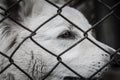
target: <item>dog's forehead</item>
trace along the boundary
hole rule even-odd
[[[79,27],[84,30],[88,30],[91,26],[88,22],[86,18],[85,18],[83,14],[75,9],[68,7],[66,7],[62,9],[61,15],[62,15],[73,23]],[[59,13],[57,13],[57,8],[53,7],[55,6],[52,6],[45,8],[39,15],[35,16],[30,19],[29,17],[28,21],[30,21],[25,23],[28,25],[29,22],[29,26],[31,29],[34,29],[39,26],[45,22],[55,15]],[[47,21],[49,22],[45,24],[47,25],[48,24],[50,25],[46,27],[52,28],[51,27],[51,26],[54,27],[58,27],[56,26],[60,27],[57,25],[59,25],[63,26],[61,25],[67,25],[68,26],[72,24],[70,23],[62,17],[59,15],[56,16],[56,17],[49,21]]]

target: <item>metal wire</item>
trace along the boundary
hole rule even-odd
[[[66,53],[66,52],[70,50],[80,43],[86,39],[88,40],[102,50],[109,54],[111,54],[111,53],[107,51],[101,46],[96,43],[91,39],[89,38],[88,33],[89,32],[95,28],[101,23],[105,20],[109,18],[112,15],[116,15],[114,14],[114,10],[119,4],[120,6],[120,1],[114,5],[112,6],[110,6],[103,1],[102,0],[98,0],[99,3],[106,7],[109,11],[110,12],[106,15],[100,20],[96,23],[89,29],[86,31],[83,30],[78,26],[72,22],[63,15],[61,13],[63,8],[71,3],[74,0],[70,0],[64,4],[64,5],[60,7],[55,4],[52,2],[48,0],[44,0],[47,2],[58,9],[55,15],[50,18],[44,22],[33,31],[28,28],[20,23],[20,22],[17,21],[13,18],[9,16],[12,15],[8,13],[11,9],[21,2],[23,0],[19,0],[17,1],[11,5],[8,9],[4,9],[1,5],[0,8],[5,14],[1,13],[0,14],[0,15],[4,17],[0,20],[0,24],[1,23],[8,18],[9,19],[14,22],[21,27],[26,30],[32,33],[28,36],[22,41],[21,42],[16,48],[10,56],[10,57],[1,52],[0,51],[0,56],[4,56],[5,58],[9,60],[10,63],[8,65],[7,64],[5,68],[0,71],[0,75],[11,66],[13,65],[14,66],[23,73],[31,80],[33,80],[31,76],[16,64],[14,63],[14,59],[12,59],[14,55],[15,55],[17,50],[19,50],[19,49],[24,42],[28,39],[29,39],[38,46],[47,52],[51,55],[55,57],[58,61],[56,65],[48,72],[49,73],[45,75],[42,80],[44,80],[57,68],[59,64],[61,64],[67,68],[79,77],[80,77],[80,80],[90,80],[98,73],[111,63],[114,59],[113,59],[106,64],[100,69],[88,78],[87,79],[85,78],[80,74],[75,71],[62,61],[62,60],[61,56]],[[37,34],[35,33],[42,27],[57,16],[60,16],[76,28],[80,31],[83,32],[84,36],[84,37],[73,45],[71,46],[67,49],[58,55],[57,55],[54,53],[50,51],[45,48],[34,39],[33,36]],[[112,55],[110,56],[113,57],[117,54],[118,51],[119,53],[120,49],[119,49]],[[116,16],[116,18],[120,19],[119,18],[119,17]]]

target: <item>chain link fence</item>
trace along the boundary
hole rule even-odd
[[[111,61],[110,61],[100,69],[88,78],[87,79],[82,76],[82,75],[77,73],[77,72],[72,69],[67,65],[63,62],[61,56],[74,47],[78,44],[82,42],[82,41],[86,39],[90,41],[92,43],[98,47],[102,50],[109,54],[111,54],[99,45],[93,41],[89,38],[88,33],[89,32],[95,28],[100,24],[107,19],[112,15],[113,15],[117,18],[119,19],[119,18],[114,12],[116,11],[114,11],[117,6],[120,5],[120,1],[117,2],[114,6],[110,6],[106,4],[103,0],[98,0],[99,5],[100,4],[104,4],[102,5],[105,6],[108,10],[109,8],[109,13],[106,15],[92,26],[91,28],[86,31],[85,31],[80,28],[75,24],[73,23],[63,15],[61,13],[63,8],[68,5],[73,1],[75,0],[68,0],[65,4],[60,7],[55,4],[51,1],[47,0],[44,0],[47,2],[58,9],[56,14],[50,18],[42,24],[39,26],[33,31],[26,27],[20,23],[15,19],[13,18],[9,12],[12,8],[16,7],[16,5],[20,3],[23,0],[18,0],[7,9],[5,9],[1,6],[0,5],[0,9],[5,12],[3,13],[5,14],[1,13],[0,14],[2,16],[4,17],[0,20],[0,24],[1,23],[5,20],[9,18],[9,19],[17,24],[21,27],[25,29],[30,32],[31,32],[31,35],[27,36],[16,48],[12,54],[11,53],[10,57],[1,52],[0,51],[0,55],[1,55],[8,59],[10,63],[11,64],[9,64],[0,71],[0,75],[11,66],[13,65],[14,66],[27,76],[30,80],[34,80],[31,76],[22,69],[16,64],[15,64],[13,59],[12,59],[14,55],[15,55],[17,51],[24,42],[28,39],[30,39],[32,41],[41,48],[48,52],[50,54],[54,56],[58,60],[57,64],[53,67],[49,73],[45,76],[44,77],[42,80],[48,79],[46,78],[56,69],[59,64],[62,64],[63,65],[71,71],[78,76],[79,76],[79,79],[75,79],[78,80],[90,80],[98,73],[102,70],[112,62],[116,59],[114,58],[113,57],[117,55],[117,54],[120,50],[120,49],[116,50],[116,52],[112,55],[110,56],[112,57]],[[57,16],[59,15],[60,16],[71,24],[78,29],[84,33],[84,38],[83,38],[79,41],[73,45],[71,46],[66,50],[61,53],[62,54],[57,55],[43,47],[43,46],[36,41],[34,41],[36,40],[32,37],[37,34],[35,33],[44,25],[53,19]],[[120,63],[118,62],[116,61],[116,63]],[[102,80],[104,80],[103,78]]]

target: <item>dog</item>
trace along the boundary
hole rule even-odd
[[[55,66],[55,68],[46,79],[47,80],[77,80],[78,74],[85,78],[89,78],[90,77],[101,68],[110,61],[110,56],[115,50],[112,48],[98,41],[92,36],[92,32],[90,31],[86,34],[84,35],[83,31],[86,31],[92,27],[82,13],[75,9],[67,6],[61,9],[59,13],[58,8],[52,5],[46,1],[44,0],[22,0],[21,2],[17,4],[11,9],[6,12],[6,14],[10,14],[10,18],[3,20],[3,18],[5,17],[1,14],[0,18],[2,21],[0,24],[0,51],[4,54],[8,56],[12,56],[11,60],[13,60],[15,65],[12,65],[8,68],[1,74],[0,75],[0,80],[29,80],[29,79],[21,70],[16,67],[16,65],[18,66],[25,72],[29,74],[33,79],[34,80],[42,80]],[[19,0],[1,0],[0,5],[3,8],[7,10],[12,4],[17,2]],[[0,71],[6,67],[11,61],[10,61],[5,57],[1,55],[0,56]],[[95,75],[94,79],[95,78],[99,77],[107,68],[106,66],[106,68]],[[78,44],[63,54],[60,54],[63,52],[67,49],[72,46],[77,43],[79,43]],[[97,44],[107,51],[107,52],[104,51],[97,46],[89,40],[90,39]],[[56,16],[41,27],[42,24],[53,16]],[[20,24],[26,26],[27,30],[20,26]],[[2,14],[6,11],[1,9],[0,12]],[[32,31],[35,31],[36,34],[31,34]],[[59,7],[63,5],[55,4]],[[64,20],[69,18],[70,22],[66,20]],[[86,35],[88,38],[83,39]],[[48,51],[44,50],[43,48],[47,49]],[[16,21],[20,23],[18,23],[14,22]],[[59,15],[55,15],[57,14],[61,14]],[[77,26],[79,27],[75,27],[75,25]],[[106,53],[109,52],[110,54]],[[12,18],[13,20],[10,19]],[[18,48],[17,50],[15,49]],[[69,67],[70,69],[67,68]]]

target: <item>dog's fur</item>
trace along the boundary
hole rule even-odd
[[[59,16],[58,16],[53,19],[47,23],[38,30],[36,35],[32,37],[36,42],[40,44],[56,55],[58,55],[65,50],[84,37],[82,32],[66,21],[66,20]],[[89,40],[85,39],[80,43],[76,46],[61,56],[63,62],[78,73],[79,74],[86,78],[88,78],[89,77],[103,66],[110,60],[110,55],[102,50],[96,46],[91,42]],[[16,65],[17,65],[29,74],[35,80],[41,80],[55,65],[58,62],[56,58],[52,55],[36,45],[34,42],[29,39],[27,39],[16,52],[13,57],[12,57]],[[43,0],[23,0],[23,1],[16,5],[13,9],[9,10],[8,14],[11,14],[10,17],[22,24],[33,31],[40,25],[51,17],[57,13],[57,8],[56,8],[45,1]],[[30,35],[30,32],[22,28],[17,24],[13,21],[8,18],[7,19],[3,21],[0,25],[0,51],[9,56],[11,55],[11,54],[21,42],[23,40],[28,36]],[[91,26],[83,15],[78,11],[72,8],[66,6],[63,10],[61,14],[65,16],[65,17],[85,31],[92,27]],[[5,72],[0,75],[0,80],[8,80],[7,77],[11,78],[10,80],[28,80],[28,77],[27,77],[18,69],[14,66],[10,66]],[[51,74],[47,79],[48,80],[62,80],[66,76],[78,76],[61,64],[58,65],[58,66]],[[94,39],[91,32],[89,32],[87,36],[91,39],[106,50],[109,51],[114,51],[113,49],[105,45]],[[8,9],[12,3],[16,2],[18,0],[1,0],[0,5],[6,9]],[[0,56],[0,70],[2,70],[9,62],[6,58],[1,55]],[[4,18],[0,15],[0,19]],[[1,10],[0,11],[2,13],[5,11]],[[100,75],[98,74],[95,76],[97,77]],[[60,6],[62,5],[57,5]]]

